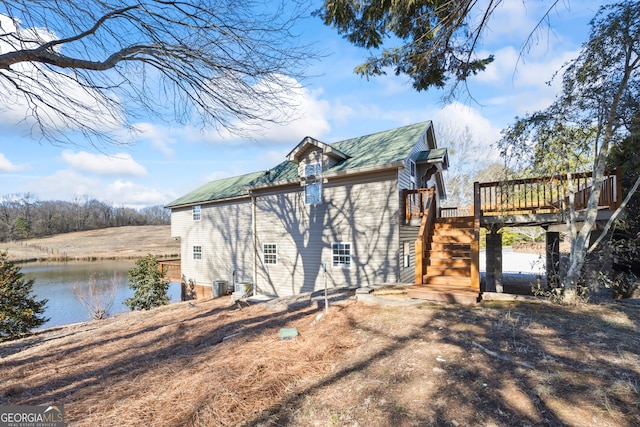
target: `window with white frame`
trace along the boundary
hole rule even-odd
[[[321,178],[322,170],[322,164],[318,162],[316,163],[312,163],[305,165],[304,173],[306,178],[314,177],[306,181],[305,186],[305,204],[310,205],[318,204],[322,203],[322,182]]]
[[[263,244],[263,258],[264,264],[275,265],[277,264],[277,244],[273,243],[269,243],[267,244]]]
[[[352,247],[351,243],[336,242],[332,244],[332,264],[334,268],[350,268],[351,266]]]
[[[322,203],[322,186],[321,182],[316,182],[314,183],[307,183],[305,186],[305,203],[308,205],[313,205]]]
[[[192,207],[192,217],[194,221],[200,221],[201,219],[201,206],[199,205],[197,205]]]
[[[305,177],[317,176],[322,174],[322,166],[320,162],[315,162],[317,163],[310,163],[305,165],[304,174]]]
[[[193,246],[193,259],[196,260],[201,260],[202,258],[202,246]]]
[[[411,159],[409,159],[410,173],[411,177],[414,178],[416,177],[416,162]]]

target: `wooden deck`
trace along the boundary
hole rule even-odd
[[[180,283],[182,281],[181,266],[181,262],[180,258],[170,259],[158,260],[158,265],[160,270],[164,275],[166,279],[172,282],[176,282]]]
[[[570,177],[556,176],[474,184],[474,206],[436,209],[435,189],[405,190],[405,216],[407,221],[414,217],[421,217],[421,225],[415,245],[415,284],[407,290],[409,296],[426,300],[461,303],[474,303],[480,300],[479,243],[480,227],[496,229],[506,226],[550,225],[564,223],[567,214],[571,211],[578,215],[586,209],[592,186],[590,173],[578,173]],[[620,205],[622,198],[620,170],[605,174],[598,204],[599,218],[606,219]]]

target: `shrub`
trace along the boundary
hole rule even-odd
[[[146,310],[163,305],[168,304],[169,300],[167,293],[169,286],[169,281],[164,278],[164,274],[160,271],[158,263],[156,259],[153,255],[149,255],[137,261],[134,267],[128,273],[130,283],[129,287],[135,291],[134,296],[124,301],[124,304],[128,306],[131,310],[140,309]]]
[[[8,260],[7,251],[0,251],[0,341],[4,341],[18,338],[26,334],[32,329],[41,326],[49,320],[42,316],[47,300],[45,299],[38,301],[31,295],[34,279],[25,279],[18,266]]]

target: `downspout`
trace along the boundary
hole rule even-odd
[[[253,251],[253,273],[252,271],[253,279],[253,296],[257,296],[257,261],[258,257],[257,236],[257,231],[256,210],[257,212],[256,203],[256,198],[254,193],[250,191],[252,203],[252,229]]]

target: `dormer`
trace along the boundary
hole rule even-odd
[[[318,176],[338,163],[349,158],[349,156],[343,153],[327,144],[307,136],[287,155],[287,160],[298,164],[298,176],[302,178],[309,178]]]

